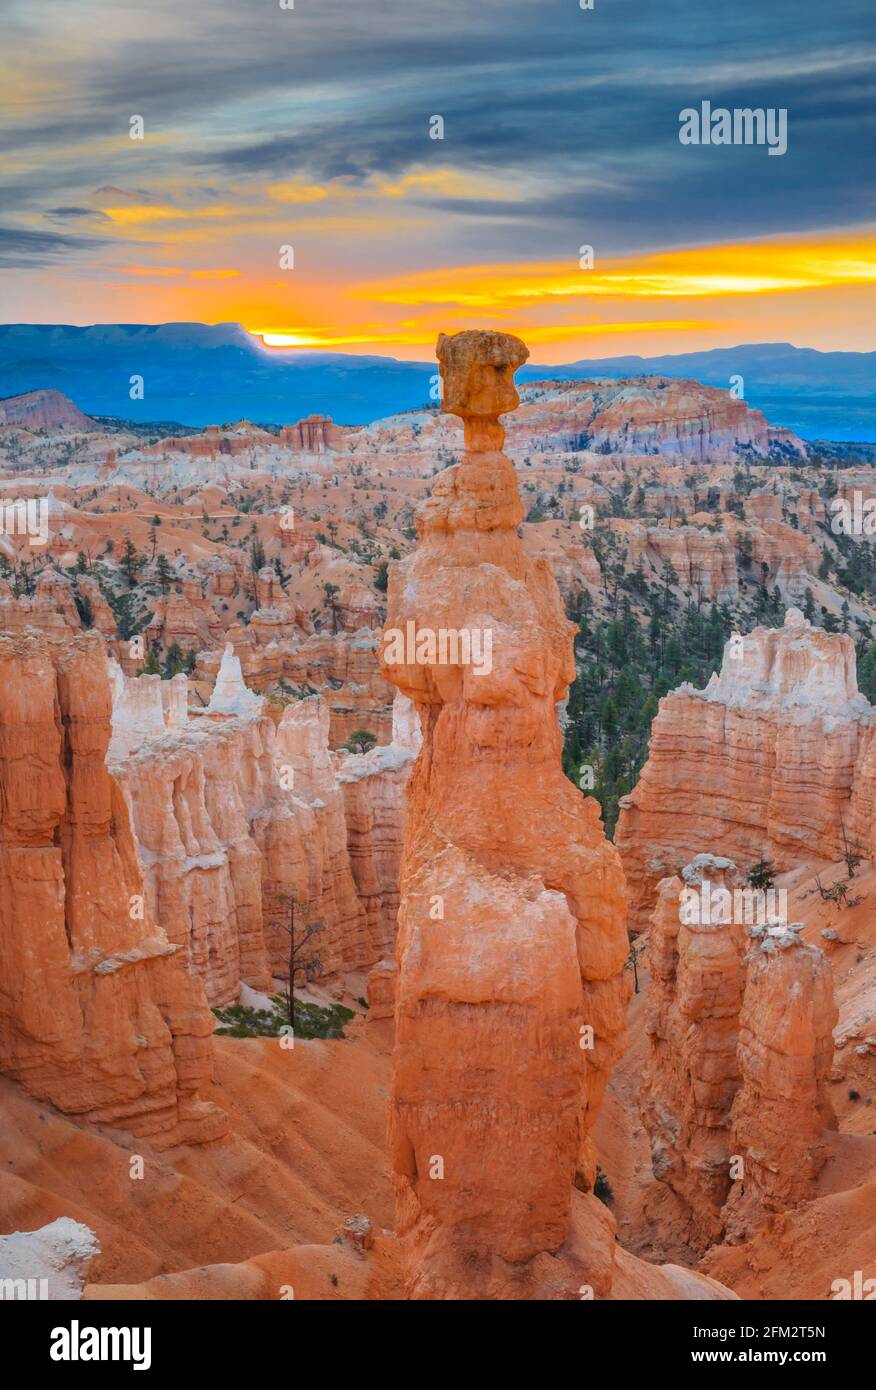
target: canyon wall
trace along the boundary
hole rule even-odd
[[[51,430],[60,429],[82,432],[99,432],[104,428],[96,421],[79,410],[72,400],[61,392],[50,388],[30,391],[3,399],[0,403],[0,424],[15,425],[31,430]]]
[[[353,633],[323,634],[259,641],[260,616],[264,611],[258,610],[246,628],[235,628],[230,635],[247,684],[259,692],[274,684],[317,692],[327,701],[331,718],[331,747],[339,747],[355,729],[364,728],[373,732],[380,741],[391,739],[393,690],[379,669],[376,658],[377,634],[366,628]],[[220,663],[219,653],[213,651],[200,653],[199,669],[207,679],[215,679]]]
[[[746,980],[739,1039],[740,1086],[734,1102],[732,1122],[734,1150],[744,1156],[744,1182],[734,1185],[734,1199],[730,1215],[734,1227],[744,1231],[760,1211],[781,1212],[817,1195],[817,1177],[827,1158],[825,1131],[837,1128],[828,1088],[834,1051],[833,1032],[837,1017],[831,966],[819,948],[801,942],[797,928],[772,929],[760,925],[752,929],[752,940],[746,963]]]
[[[171,940],[184,948],[190,969],[202,979],[211,1005],[236,1002],[241,982],[268,991],[272,977],[288,974],[288,923],[292,898],[303,906],[302,917],[321,926],[311,948],[323,976],[370,967],[393,947],[401,818],[411,754],[394,746],[344,759],[340,778],[328,748],[329,710],[320,696],[290,703],[277,721],[257,711],[244,716],[196,716],[183,728],[150,739],[112,767],[129,805],[150,910],[164,925]],[[347,783],[360,789],[357,799],[348,795]]]
[[[212,1020],[201,983],[187,972],[178,948],[147,908],[127,806],[119,784],[104,765],[111,729],[111,690],[103,640],[92,635],[58,639],[33,632],[0,638],[0,974],[0,1069],[36,1096],[87,1120],[117,1125],[160,1144],[209,1139],[224,1131],[224,1116],[200,1097],[212,1076]]]
[[[647,578],[662,580],[664,567],[669,566],[676,583],[707,601],[733,602],[738,596],[738,582],[735,551],[731,540],[725,535],[692,525],[676,526],[645,526],[638,522],[626,523],[614,527],[626,543],[629,569],[633,570],[640,566]]]
[[[651,733],[648,758],[634,791],[622,800],[616,836],[630,891],[630,926],[638,931],[646,925],[660,879],[676,873],[701,850],[713,848],[733,859],[745,873],[761,858],[769,858],[780,871],[817,856],[835,861],[843,853],[842,824],[868,847],[873,833],[867,820],[870,794],[862,752],[871,749],[873,710],[857,688],[854,644],[848,636],[830,634],[809,624],[797,610],[789,609],[782,629],[759,629],[726,643],[722,668],[700,692],[685,684],[661,699]]]
[[[296,423],[282,427],[279,435],[280,443],[297,452],[308,453],[320,453],[342,448],[349,429],[335,425],[330,417],[319,414],[311,414]]]
[[[523,405],[509,428],[509,439],[515,451],[549,440],[552,448],[586,448],[637,455],[659,454],[661,458],[706,462],[783,456],[804,461],[807,447],[791,431],[770,426],[761,412],[736,399],[724,390],[681,378],[647,376],[624,380],[546,381],[529,384],[522,391]]]
[[[662,879],[652,923],[649,954],[652,976],[648,999],[650,1052],[642,1087],[641,1110],[650,1145],[654,1175],[670,1187],[690,1211],[692,1245],[703,1249],[721,1236],[721,1212],[730,1190],[730,1111],[739,1085],[738,1038],[746,941],[742,924],[680,919],[679,898],[685,886],[698,890],[704,882],[717,890],[734,888],[739,878],[731,861],[703,854],[685,868],[683,878]]]
[[[397,692],[393,706],[392,742],[388,745],[378,745],[365,754],[336,754],[337,779],[343,793],[347,848],[357,893],[365,914],[367,936],[371,949],[393,954],[399,905],[399,877],[404,828],[405,793],[412,766],[422,742],[418,715],[412,704],[401,692]]]
[[[312,946],[323,976],[369,968],[393,950],[401,817],[415,733],[401,711],[397,730],[404,743],[341,759],[328,750],[329,710],[319,696],[291,704],[273,719],[257,708],[242,716],[197,714],[189,720],[184,679],[125,678],[97,634],[57,637],[35,630],[0,637],[0,1069],[34,1095],[72,1114],[129,1130],[161,1146],[213,1138],[224,1131],[223,1115],[201,1097],[212,1076],[212,1006],[238,1001],[241,981],[263,991],[288,970],[289,899],[306,904],[305,919],[322,927]],[[355,792],[350,862],[345,785]]]
[[[837,1015],[830,964],[819,949],[801,942],[798,927],[765,921],[745,925],[731,894],[742,882],[733,862],[704,853],[683,869],[683,878],[662,879],[652,920],[649,952],[652,975],[648,1004],[649,1053],[639,1106],[650,1141],[653,1175],[676,1195],[685,1219],[684,1241],[699,1254],[727,1236],[742,1240],[772,1212],[783,1211],[817,1196],[817,1177],[827,1157],[826,1131],[837,1127],[827,1092]],[[711,907],[701,911],[705,889]]]
[[[398,695],[393,742],[361,756],[329,752],[330,708],[319,695],[291,702],[282,710],[267,705],[245,686],[238,659],[227,648],[207,711],[188,713],[184,675],[165,682],[155,675],[126,678],[113,662],[110,666],[114,699],[109,762],[127,801],[150,911],[185,954],[189,969],[202,980],[212,1006],[238,1001],[240,983],[270,991],[271,978],[288,974],[288,922],[293,898],[300,905],[300,918],[321,928],[310,949],[323,976],[369,968],[393,949],[398,901],[398,872],[405,790],[417,736],[408,702]]]
[[[418,549],[390,570],[387,631],[449,629],[492,634],[492,668],[389,659],[389,645],[380,652],[385,675],[414,702],[422,723],[423,745],[412,773],[401,875],[395,1051],[390,1117],[390,1157],[411,1297],[530,1298],[542,1296],[572,1226],[573,1182],[593,1183],[596,1157],[588,1137],[612,1064],[623,1047],[628,986],[624,880],[618,855],[603,835],[597,802],[583,796],[563,777],[557,707],[575,675],[571,630],[547,562],[527,558],[515,531],[524,513],[497,416],[518,404],[511,374],[528,354],[520,341],[502,334],[470,332],[438,340],[445,410],[463,417],[467,447],[461,464],[444,469],[417,515]]]

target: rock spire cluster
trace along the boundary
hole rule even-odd
[[[836,1127],[827,1089],[833,1052],[832,1030],[837,1019],[831,968],[822,951],[801,941],[799,925],[740,921],[732,907],[726,912],[694,913],[688,890],[708,889],[714,905],[723,889],[728,905],[741,879],[732,861],[702,854],[677,877],[662,879],[652,920],[649,952],[652,975],[648,1022],[650,1052],[643,1079],[641,1111],[650,1142],[654,1175],[671,1189],[686,1211],[686,1241],[700,1252],[730,1233],[743,1233],[767,1212],[782,1211],[816,1196],[816,1179],[827,1155],[825,1131]]]

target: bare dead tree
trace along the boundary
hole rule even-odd
[[[631,968],[634,975],[634,993],[639,994],[639,982],[638,967],[639,959],[643,956],[647,946],[647,941],[644,937],[638,939],[630,940],[629,945],[629,954],[624,968]]]
[[[842,838],[844,849],[843,857],[847,867],[848,874],[850,879],[854,877],[856,869],[862,861],[863,856],[851,849],[846,834],[842,815],[840,812],[840,818]]]
[[[289,977],[283,996],[287,1019],[294,1032],[295,1026],[295,978],[298,971],[302,972],[306,980],[313,978],[321,968],[321,963],[318,957],[311,956],[305,961],[301,958],[305,948],[322,930],[322,922],[314,922],[302,927],[296,925],[296,908],[301,914],[306,913],[308,902],[288,895],[285,899],[289,905],[289,922],[283,926],[289,938],[289,950],[288,961]]]

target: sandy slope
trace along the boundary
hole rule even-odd
[[[216,1039],[217,1068],[211,1099],[229,1112],[231,1137],[211,1144],[156,1153],[127,1136],[85,1127],[30,1099],[12,1083],[0,1081],[4,1125],[0,1137],[0,1226],[3,1230],[34,1229],[61,1215],[73,1216],[96,1231],[102,1247],[88,1274],[93,1284],[137,1283],[155,1276],[203,1264],[236,1263],[292,1246],[331,1244],[349,1215],[365,1213],[376,1229],[391,1226],[391,1196],[384,1153],[384,1109],[389,1061],[368,1044],[363,1024],[355,1024],[349,1041],[298,1043],[293,1051],[282,1051],[275,1040]],[[131,1180],[129,1163],[136,1152],[146,1161],[143,1180]],[[326,1276],[327,1297],[335,1296]]]

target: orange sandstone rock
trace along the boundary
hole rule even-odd
[[[726,644],[722,669],[701,692],[685,684],[662,699],[652,727],[649,756],[634,791],[622,801],[616,837],[631,893],[630,927],[641,930],[654,903],[656,884],[705,848],[730,857],[745,871],[764,856],[782,870],[817,856],[837,860],[843,851],[840,820],[858,778],[856,767],[864,735],[871,727],[872,709],[857,688],[852,638],[815,628],[791,608],[781,629],[758,629]]]
[[[703,854],[684,870],[684,881],[670,877],[660,882],[650,937],[649,1057],[643,1081],[641,1111],[650,1138],[653,1174],[673,1191],[686,1215],[685,1242],[701,1253],[725,1237],[744,1239],[761,1224],[765,1213],[785,1210],[817,1195],[816,1178],[827,1157],[826,1130],[836,1127],[827,1089],[833,1053],[832,1030],[837,1019],[830,965],[818,947],[805,945],[798,936],[799,927],[766,923],[744,926],[726,897],[727,911],[704,919],[684,890],[708,885],[714,907],[722,890],[732,891],[739,881],[732,862]]]
[[[463,416],[467,448],[461,463],[442,472],[417,517],[420,546],[390,572],[383,670],[420,710],[424,742],[411,778],[401,879],[395,1055],[389,1139],[399,1230],[407,1249],[412,1297],[537,1298],[570,1230],[573,1177],[580,1167],[592,1178],[595,1164],[587,1136],[613,1063],[623,1045],[627,996],[624,882],[618,855],[603,835],[596,801],[583,798],[562,774],[556,706],[574,677],[571,632],[548,564],[527,559],[515,530],[523,515],[513,466],[503,453],[499,414],[517,405],[512,375],[528,354],[520,340],[497,333],[469,332],[438,340],[446,410]],[[491,634],[491,669],[391,659],[387,635],[408,625]]]
[[[684,869],[684,882],[673,877],[661,881],[650,936],[651,987],[648,1030],[651,1048],[642,1088],[641,1114],[650,1138],[653,1174],[670,1187],[689,1212],[688,1244],[702,1251],[719,1238],[723,1227],[721,1212],[730,1190],[730,1111],[741,1079],[737,1051],[743,985],[744,927],[737,921],[699,921],[705,914],[685,912],[680,897],[686,885],[698,893],[704,886],[714,899],[723,890],[730,892],[740,880],[730,860],[701,855]]]
[[[212,1075],[212,1020],[200,983],[187,973],[176,949],[147,909],[125,799],[104,762],[110,735],[111,693],[102,638],[90,635],[58,640],[34,633],[0,639],[0,930],[0,1068],[33,1094],[67,1112],[147,1135],[157,1144],[213,1138],[225,1128],[222,1115],[199,1097]]]
[[[747,974],[739,1041],[741,1081],[733,1109],[733,1145],[744,1161],[744,1180],[735,1185],[730,1210],[732,1230],[744,1229],[760,1212],[783,1211],[817,1195],[817,1176],[827,1157],[825,1131],[837,1128],[828,1088],[833,1052],[832,1031],[837,1020],[831,966],[819,948],[801,942],[797,926],[782,928],[755,927],[746,965]]]
[[[241,983],[269,990],[272,975],[284,976],[288,970],[290,900],[295,897],[308,924],[321,925],[311,950],[320,960],[322,975],[368,968],[393,949],[402,804],[412,753],[394,746],[374,750],[359,777],[338,777],[328,745],[329,712],[319,696],[288,705],[276,722],[255,708],[248,715],[200,717],[169,731],[158,724],[112,767],[129,805],[149,908],[165,927],[171,941],[184,948],[189,969],[203,981],[211,1005],[237,1002]],[[348,825],[345,780],[368,788],[357,804],[371,807],[371,819]],[[128,683],[149,693],[147,676]]]
[[[669,566],[678,584],[705,600],[726,601],[738,598],[738,579],[735,553],[731,539],[726,535],[692,525],[676,526],[650,526],[622,521],[614,523],[612,528],[626,541],[629,568],[635,569],[641,566],[644,574],[650,580],[662,578],[664,566]]]
[[[365,912],[369,952],[393,954],[399,903],[399,874],[407,783],[421,740],[419,721],[413,705],[398,691],[393,708],[393,739],[389,745],[380,745],[363,754],[338,755],[337,776],[343,794],[348,854],[358,895]]]

